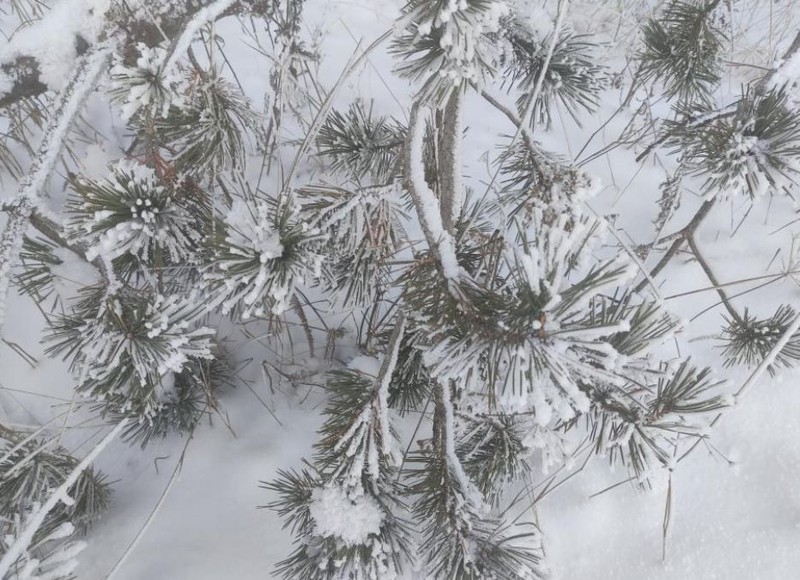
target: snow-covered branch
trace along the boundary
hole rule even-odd
[[[455,249],[455,244],[451,235],[444,227],[440,204],[435,195],[426,182],[424,176],[423,148],[424,144],[424,117],[420,115],[421,103],[417,100],[410,110],[409,127],[405,147],[406,184],[415,205],[423,231],[429,246],[439,261],[446,279],[453,281],[459,278],[459,269]]]
[[[58,161],[67,135],[85,100],[95,87],[112,53],[112,43],[103,43],[94,48],[82,58],[73,73],[71,80],[62,92],[45,131],[34,165],[20,185],[18,195],[10,203],[8,221],[5,229],[0,237],[0,327],[4,319],[5,305],[12,268],[16,265],[30,218],[41,202],[47,182]]]
[[[28,521],[23,531],[0,560],[0,578],[5,578],[7,573],[18,559],[28,548],[34,536],[44,522],[46,517],[56,506],[60,502],[67,504],[72,501],[68,493],[79,477],[90,465],[99,454],[117,437],[127,424],[127,420],[123,419],[92,450],[75,468],[60,486],[52,492],[48,499]]]
[[[215,0],[199,10],[191,17],[182,33],[178,39],[164,67],[164,71],[168,74],[175,65],[178,60],[185,55],[196,36],[204,25],[215,20],[220,17],[235,4],[238,0]]]

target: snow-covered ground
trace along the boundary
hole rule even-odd
[[[800,577],[800,371],[789,370],[758,379],[716,425],[709,441],[657,479],[652,491],[642,493],[627,482],[626,472],[610,470],[603,459],[596,458],[572,477],[537,504],[547,560],[555,578],[612,580],[781,580]],[[144,450],[115,441],[95,463],[114,483],[113,506],[89,534],[78,572],[79,580],[100,580],[115,570],[114,580],[253,580],[271,577],[274,564],[289,553],[292,539],[275,512],[256,508],[274,499],[258,483],[275,477],[278,469],[298,466],[314,442],[321,396],[311,388],[266,382],[258,362],[267,356],[263,344],[226,327],[237,347],[233,358],[243,364],[241,384],[221,395],[222,412],[198,428],[191,441],[175,435]],[[61,361],[47,359],[40,341],[43,318],[31,301],[12,295],[0,343],[0,411],[20,425],[52,424],[64,427],[64,442],[80,456],[104,432],[99,420],[86,421],[87,412],[76,407],[69,371]],[[722,283],[774,274],[795,260],[796,206],[789,198],[758,199],[750,212],[748,202],[736,198],[718,206],[700,229],[697,241]],[[657,161],[640,167],[633,161],[638,152],[618,148],[585,167],[605,185],[590,207],[612,220],[614,233],[630,245],[652,242],[658,186],[665,172]],[[331,87],[362,38],[365,45],[391,27],[401,5],[398,0],[311,0],[306,3],[307,27],[322,30],[325,60],[320,69],[323,83]],[[486,156],[498,133],[514,133],[505,118],[476,97],[470,97],[465,107],[464,182],[476,188],[487,179]],[[375,97],[378,110],[404,118],[409,86],[391,74],[391,58],[380,49],[344,84],[340,103],[354,96]],[[723,311],[719,305],[698,316],[666,351],[692,355],[698,363],[716,368],[720,378],[728,379],[730,392],[736,391],[751,373],[744,368],[723,369],[718,340]],[[659,277],[659,292],[674,312],[688,320],[719,301],[697,263],[680,256]],[[580,128],[566,115],[556,119],[551,133],[538,135],[546,146],[574,157],[592,133],[619,107],[620,94],[608,91],[597,114],[585,116]],[[744,34],[740,53],[756,62],[767,54],[753,54],[753,36],[764,37],[766,5],[775,6],[772,46],[785,46],[789,16],[800,22],[800,7],[793,11],[780,2],[762,2],[763,10],[739,16]],[[800,306],[800,286],[790,277],[733,300],[760,315],[770,315],[781,302]],[[228,47],[244,85],[258,95],[266,71],[245,45],[231,40]],[[595,152],[615,140],[629,118],[625,112],[602,129],[586,149]],[[580,26],[589,26],[591,18],[613,31],[613,18],[592,10],[592,1],[574,5]],[[668,229],[685,224],[703,200],[687,197]],[[732,296],[767,282],[766,278],[730,287]],[[8,343],[19,345],[38,362],[29,364]],[[735,92],[742,77],[732,76],[727,88]],[[623,61],[619,53],[608,53],[614,67]],[[228,24],[227,38],[237,38],[237,26]],[[71,272],[65,270],[61,283],[69,287]]]

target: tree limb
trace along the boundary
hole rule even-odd
[[[440,140],[439,174],[441,213],[444,227],[452,236],[454,232],[454,225],[460,211],[462,199],[460,144],[462,137],[461,106],[463,97],[462,90],[456,89],[451,94],[443,111],[442,118]]]

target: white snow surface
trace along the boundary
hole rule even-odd
[[[314,523],[315,534],[325,537],[333,537],[350,546],[366,544],[371,536],[377,536],[380,532],[380,527],[383,520],[383,511],[375,499],[366,494],[353,496],[344,489],[336,485],[317,488],[312,494],[312,501],[309,507],[311,517]]]
[[[77,36],[90,44],[97,41],[101,33],[106,30],[105,15],[111,4],[111,0],[57,0],[45,14],[42,19],[20,30],[6,43],[0,47],[0,64],[12,62],[16,57],[27,55],[35,57],[38,63],[40,80],[52,90],[60,90],[67,82],[77,57]],[[0,96],[11,87],[10,79],[0,79]]]
[[[549,566],[555,580],[793,580],[800,569],[800,397],[800,371],[790,369],[772,378],[764,374],[725,415],[706,442],[670,473],[661,473],[650,493],[635,490],[623,470],[612,471],[604,460],[596,459],[537,506]],[[311,455],[322,399],[302,388],[284,384],[275,390],[250,366],[249,386],[220,394],[223,413],[205,420],[190,441],[174,436],[143,450],[114,440],[95,463],[115,483],[112,507],[87,537],[77,572],[79,580],[103,580],[136,535],[161,497],[181,456],[184,464],[157,516],[114,580],[168,579],[173,580],[258,580],[271,577],[274,564],[292,552],[292,538],[274,511],[255,509],[275,499],[258,485],[275,477],[278,469],[302,466],[298,458]],[[15,425],[41,425],[57,417],[64,443],[83,457],[102,436],[95,423],[83,424],[65,363],[47,358],[40,340],[45,321],[31,302],[11,293],[2,335],[36,357],[33,368],[7,344],[0,341],[0,413]],[[697,239],[723,283],[779,271],[787,262],[800,229],[796,224],[777,230],[794,218],[795,206],[784,197],[757,204],[741,228],[733,217],[748,210],[744,199],[731,200],[710,215]],[[607,185],[590,204],[601,215],[619,214],[613,226],[620,237],[649,242],[662,171],[657,164],[636,165],[636,152],[617,148],[610,163],[602,157],[586,166]],[[720,308],[701,313],[719,300],[714,292],[700,291],[686,298],[672,296],[709,286],[697,263],[677,260],[658,279],[660,296],[680,318],[697,317],[676,340],[685,355],[688,347],[698,364],[715,365],[735,390],[749,377],[747,368],[721,369],[718,342],[709,338],[723,323]],[[391,26],[402,2],[390,0],[308,0],[305,12],[321,21],[334,47],[322,72],[329,87],[356,45],[349,31],[369,41]],[[378,511],[363,495],[338,523],[330,516],[353,503],[340,489],[318,494],[314,519],[320,529],[344,539],[362,538],[379,526]],[[481,160],[500,129],[513,134],[505,118],[471,96],[464,103],[464,164],[474,175],[486,164]],[[377,53],[349,87],[354,93],[375,94],[378,107],[403,117],[394,107],[394,95],[406,96],[410,88],[387,73],[391,65],[385,55]],[[597,115],[586,116],[583,129],[575,128],[567,116],[554,133],[536,133],[545,146],[573,156],[619,105],[619,95],[608,92]],[[740,309],[748,305],[764,317],[780,303],[800,304],[800,293],[792,277],[733,300]],[[620,117],[601,130],[583,157],[611,143],[626,124]],[[243,63],[245,87],[260,87],[264,77],[256,59]],[[263,345],[248,337],[236,359],[263,359]],[[248,49],[233,42],[238,27],[229,28],[228,57],[247,59]],[[689,196],[674,221],[685,224],[700,203]],[[662,533],[668,490],[672,489],[672,508],[664,558]],[[90,6],[87,0],[62,0],[57,5]],[[2,45],[0,54],[6,55],[22,40]],[[72,15],[64,19],[64,31],[76,24]],[[759,285],[755,283],[734,286],[736,293]],[[581,460],[571,459],[566,469],[579,468]],[[61,61],[75,57],[66,48]],[[651,267],[658,257],[652,255],[645,263]],[[57,84],[60,71],[50,71]]]

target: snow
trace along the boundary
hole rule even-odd
[[[376,357],[365,355],[360,355],[353,358],[347,365],[349,369],[360,372],[373,377],[377,377],[379,374],[381,366],[381,361]]]
[[[451,282],[459,279],[460,272],[455,251],[455,245],[451,235],[445,229],[442,221],[440,204],[424,179],[423,149],[424,127],[424,117],[419,113],[412,116],[412,123],[409,127],[408,148],[409,167],[408,168],[409,180],[416,206],[431,246],[441,264],[444,277]]]
[[[90,44],[94,44],[106,30],[105,15],[111,4],[111,0],[59,0],[46,12],[42,19],[22,29],[0,48],[0,63],[11,63],[19,56],[32,55],[37,61],[41,81],[51,89],[60,91],[67,83],[78,56],[76,48],[78,36]],[[6,83],[0,82],[0,96],[4,94],[3,87],[9,88],[7,79]],[[41,42],[44,37],[48,42]]]
[[[370,536],[375,536],[379,534],[384,515],[380,506],[370,495],[365,494],[353,497],[344,489],[336,485],[314,489],[309,509],[310,515],[314,523],[315,534],[325,537],[332,537],[349,546],[359,545],[368,543]]]
[[[184,29],[169,57],[163,67],[165,74],[170,75],[178,60],[184,56],[199,33],[202,27],[218,18],[221,14],[231,6],[237,0],[215,0],[195,13]]]
[[[549,564],[555,578],[613,580],[753,579],[794,579],[800,566],[800,496],[797,492],[797,475],[800,471],[797,371],[784,371],[774,382],[761,373],[694,454],[676,465],[672,474],[673,508],[665,562],[661,560],[662,526],[666,496],[666,477],[657,480],[652,493],[621,485],[599,495],[594,495],[628,477],[623,470],[611,471],[601,459],[580,470],[583,456],[566,458],[562,476],[576,475],[536,505]],[[176,580],[253,579],[269,577],[272,565],[291,551],[291,535],[280,530],[280,519],[268,510],[254,510],[272,499],[256,483],[273,477],[277,469],[296,465],[300,455],[310,456],[319,400],[313,394],[302,404],[306,389],[282,384],[276,396],[264,383],[254,387],[284,425],[279,425],[246,387],[222,397],[223,412],[201,426],[188,448],[177,436],[145,451],[114,443],[98,463],[116,483],[112,509],[90,534],[77,573],[80,580],[101,580],[136,536],[136,549],[117,571],[115,579],[172,578]],[[731,200],[705,223],[697,240],[725,283],[762,274],[777,248],[783,260],[797,227],[774,233],[795,214],[788,198],[755,205],[751,216],[736,236],[730,236],[740,212],[748,210],[744,200]],[[49,396],[73,397],[65,366],[42,355],[36,323],[42,315],[11,291],[3,337],[20,343],[38,357],[37,369],[31,369],[8,348],[0,343],[0,407],[16,410],[15,420],[44,424],[52,419]],[[588,165],[607,184],[595,202],[599,215],[620,214],[609,226],[615,238],[648,242],[655,205],[653,192],[663,173],[657,165],[636,166],[631,153],[617,148],[611,157]],[[379,509],[367,495],[351,500],[341,488],[333,488],[331,500],[314,503],[318,528],[346,542],[366,539],[380,527]],[[309,11],[328,12],[330,36],[342,45],[330,59],[345,59],[348,37],[340,18],[355,32],[389,25],[398,3],[357,1],[309,4]],[[665,303],[686,321],[719,299],[711,292],[699,292],[683,299],[669,296],[709,286],[697,264],[679,259],[654,280]],[[469,98],[465,103],[465,186],[473,186],[485,165],[479,160],[498,131],[513,132],[506,119]],[[711,335],[719,331],[718,308],[698,318],[662,349],[677,357],[676,344],[682,352],[696,352],[703,363],[718,364],[719,354]],[[536,136],[561,150],[579,146],[619,106],[614,94],[606,94],[600,113],[586,120],[586,130],[569,129]],[[797,302],[797,287],[787,280],[733,300],[736,305],[770,310],[779,302]],[[347,88],[376,94],[383,105],[394,101],[369,67]],[[534,438],[553,474],[561,463],[555,450],[562,434],[537,431]],[[625,119],[605,127],[590,151],[612,143]],[[88,279],[93,270],[70,271],[81,263],[73,257],[57,272],[65,277]],[[690,217],[697,200],[687,195],[673,222],[679,225]],[[351,362],[351,367],[378,377],[379,358]],[[256,245],[263,255],[280,254],[279,242],[267,235]],[[159,503],[170,473],[185,449],[185,460],[164,501]],[[251,346],[239,359],[263,360],[265,347],[250,337]],[[538,279],[538,255],[521,259],[530,279]],[[751,373],[743,369],[720,369],[737,386]],[[408,88],[385,74],[388,86],[401,97]],[[543,400],[534,406],[552,412],[541,389],[533,390]],[[384,73],[390,66],[376,54],[373,61]],[[210,530],[219,550],[197,550],[209,544]],[[65,435],[79,442],[85,432],[74,429]],[[641,262],[650,269],[659,256],[655,253]],[[538,12],[532,19],[544,28],[545,19]],[[332,519],[337,512],[352,529]],[[235,47],[227,47],[229,57],[239,58]],[[154,505],[160,506],[154,518],[148,519]],[[734,286],[746,291],[756,284]],[[553,333],[552,320],[544,328]]]

